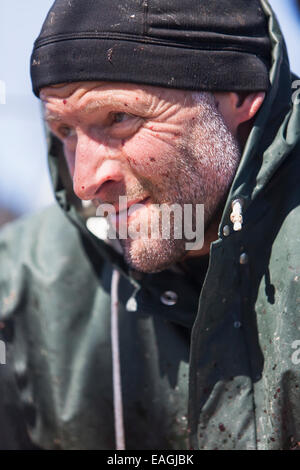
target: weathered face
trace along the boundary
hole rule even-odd
[[[84,82],[42,89],[40,96],[46,106],[46,119],[53,133],[62,141],[67,162],[77,196],[84,200],[92,200],[96,203],[112,203],[118,211],[119,196],[127,196],[128,206],[138,203],[144,204],[127,219],[128,226],[149,223],[149,215],[155,215],[157,205],[188,204],[204,204],[206,227],[212,221],[224,200],[240,159],[240,152],[235,139],[227,127],[215,104],[213,95],[208,93],[195,94],[190,92],[147,86],[106,82]],[[135,269],[147,272],[162,270],[185,256],[186,239],[165,238],[152,239],[141,235],[140,238],[121,240],[127,262]]]

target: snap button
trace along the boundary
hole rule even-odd
[[[226,224],[223,228],[223,235],[226,237],[230,235],[230,227],[227,225]]]
[[[178,296],[175,292],[171,291],[166,291],[161,295],[160,299],[163,304],[168,306],[172,306],[176,304],[178,300]]]
[[[246,253],[242,253],[240,256],[240,259],[239,260],[240,264],[244,265],[248,263],[249,259],[247,254]]]

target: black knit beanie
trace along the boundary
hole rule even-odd
[[[38,96],[41,88],[52,84],[82,81],[112,81],[136,83],[190,90],[225,91],[253,91],[266,90],[269,84],[268,71],[270,56],[270,42],[268,34],[267,20],[259,0],[56,0],[49,12],[38,38],[35,43],[31,59],[31,75],[34,93]]]

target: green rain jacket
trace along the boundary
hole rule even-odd
[[[268,18],[272,50],[271,87],[250,134],[221,219],[218,239],[211,246],[209,260],[201,259],[191,262],[184,272],[172,269],[156,274],[141,275],[128,270],[121,255],[90,232],[63,183],[59,172],[61,147],[53,137],[49,142],[51,175],[59,204],[37,215],[17,221],[2,230],[0,238],[0,332],[6,347],[6,364],[0,365],[0,449],[115,449],[114,435],[110,317],[110,287],[113,268],[122,272],[119,287],[119,320],[122,387],[126,449],[295,449],[300,446],[300,189],[300,106],[292,85],[295,78],[290,71],[285,45],[277,22],[266,1],[262,1]],[[244,220],[241,232],[234,232],[230,219],[232,200],[242,199]],[[128,298],[135,299],[137,310],[128,308]],[[177,294],[173,302],[168,301],[167,291]]]

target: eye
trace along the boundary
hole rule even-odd
[[[74,129],[68,126],[64,125],[63,125],[59,127],[57,131],[58,131],[59,136],[62,138],[67,138],[73,135],[74,133]]]
[[[113,117],[113,123],[121,123],[130,119],[131,118],[135,117],[127,113],[121,112],[117,112],[119,113],[113,113],[112,119]]]

